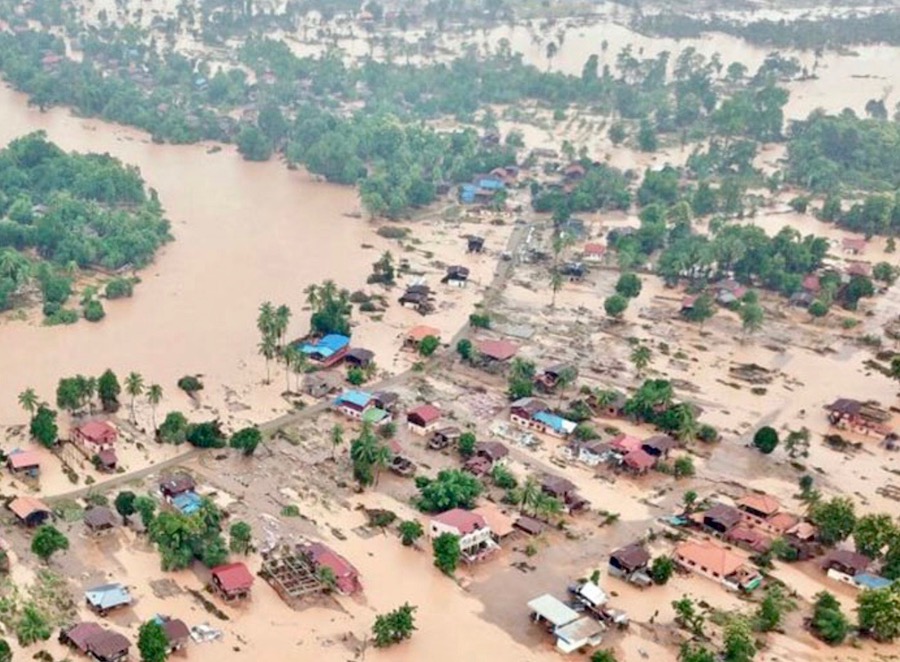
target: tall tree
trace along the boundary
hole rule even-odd
[[[330,432],[331,452],[332,461],[336,461],[336,449],[343,444],[344,438],[343,439],[344,431],[343,426],[336,422],[332,427]]]
[[[147,390],[147,398],[151,408],[152,425],[154,430],[154,435],[157,431],[156,418],[156,410],[163,397],[163,390],[161,386],[157,384],[151,384]]]
[[[130,406],[132,423],[136,424],[135,403],[135,399],[144,392],[144,381],[142,375],[133,371],[127,375],[125,382],[125,389],[131,399]]]
[[[29,387],[27,388],[18,395],[18,404],[29,414],[30,422],[33,422],[36,411],[39,404],[39,400],[34,389]]]
[[[643,344],[640,344],[635,346],[631,354],[630,359],[635,367],[638,377],[642,376],[645,369],[649,366],[652,355],[650,348]]]

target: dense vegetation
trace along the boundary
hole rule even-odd
[[[39,132],[15,140],[0,152],[0,309],[10,306],[15,295],[24,290],[33,276],[39,280],[47,315],[54,315],[71,295],[71,269],[97,267],[117,269],[127,266],[139,267],[148,263],[158,248],[170,238],[169,225],[153,192],[148,193],[139,172],[108,155],[66,153]],[[90,320],[103,317],[92,294],[85,297],[85,313]],[[112,294],[118,296],[127,295],[126,289],[116,285]],[[38,256],[36,262],[24,256],[32,252]]]
[[[696,38],[708,32],[719,32],[742,38],[754,44],[782,48],[795,48],[803,50],[833,48],[850,45],[882,43],[892,45],[900,45],[900,16],[895,12],[886,11],[867,15],[855,15],[835,17],[824,19],[798,19],[789,21],[764,19],[747,22],[733,21],[716,17],[701,19],[689,16],[668,13],[642,16],[634,24],[635,29],[677,39]]]

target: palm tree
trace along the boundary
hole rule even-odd
[[[39,404],[39,400],[33,388],[29,387],[18,395],[18,401],[20,405],[29,415],[32,422]]]
[[[155,434],[157,430],[155,415],[156,409],[162,398],[163,394],[163,390],[161,386],[157,384],[151,384],[148,389],[147,394],[148,403],[151,405],[151,411],[153,428]]]
[[[277,345],[275,339],[272,335],[264,335],[258,346],[259,353],[264,356],[266,363],[266,368],[267,374],[265,384],[269,384],[271,382],[270,373],[270,362],[277,354]]]
[[[650,348],[642,344],[636,346],[632,352],[630,358],[636,369],[639,378],[650,363],[652,354]]]
[[[130,405],[132,422],[136,424],[136,418],[134,406],[136,397],[142,394],[144,390],[144,384],[143,377],[138,373],[132,372],[125,378],[125,390],[131,397],[131,403]]]
[[[554,267],[551,273],[550,285],[552,292],[551,308],[555,308],[556,299],[558,292],[562,289],[564,282],[564,278],[557,267]]]
[[[273,331],[279,339],[280,345],[285,346],[285,338],[292,314],[290,308],[286,305],[282,304],[274,311],[273,320]]]
[[[565,366],[559,373],[557,377],[556,387],[559,392],[559,406],[561,409],[566,389],[574,383],[577,377],[577,371],[572,366]]]
[[[331,428],[330,437],[332,448],[332,461],[336,461],[336,448],[342,444],[344,431],[343,426],[336,424]]]
[[[272,333],[275,323],[275,310],[273,304],[269,300],[260,305],[257,320],[257,327],[263,337],[264,337]]]
[[[529,508],[533,507],[537,499],[540,499],[541,488],[537,479],[533,475],[529,475],[522,487],[521,492],[520,513],[524,513]]]
[[[32,272],[32,266],[29,260],[23,255],[17,251],[10,249],[5,249],[0,252],[0,277],[11,281],[16,290],[22,287],[28,280]]]
[[[319,286],[315,284],[311,284],[304,289],[304,294],[306,294],[306,302],[314,312],[317,310],[321,300],[319,292]]]
[[[563,513],[563,503],[558,499],[542,492],[538,492],[533,507],[535,515],[543,519],[548,520],[555,518]]]

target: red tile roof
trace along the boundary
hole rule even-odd
[[[440,330],[433,327],[422,325],[418,325],[409,330],[407,334],[407,338],[415,342],[421,342],[425,337],[432,336],[440,339],[441,334]]]
[[[484,340],[478,343],[477,348],[478,352],[492,359],[499,361],[505,361],[516,355],[518,348],[516,345],[510,342],[501,340]]]
[[[704,567],[710,572],[717,573],[721,577],[726,577],[732,574],[745,563],[745,558],[713,543],[689,541],[678,545],[675,550],[676,559],[684,564],[691,561],[698,566]]]
[[[51,513],[50,508],[39,499],[29,496],[19,496],[12,500],[8,505],[9,509],[18,517],[24,520],[34,513],[39,512]]]
[[[624,457],[623,461],[628,467],[638,471],[647,471],[655,465],[657,458],[652,456],[642,449],[639,448],[630,452]]]
[[[312,542],[301,548],[309,557],[314,564],[321,567],[328,567],[334,574],[339,589],[344,593],[351,594],[362,588],[359,582],[359,574],[356,568],[345,558],[322,543]]]
[[[229,592],[248,590],[252,585],[254,580],[253,576],[244,564],[238,562],[225,565],[218,566],[212,569],[212,575],[224,591]]]
[[[860,251],[864,250],[866,243],[865,238],[849,237],[844,237],[842,240],[842,244],[843,248],[849,250]]]
[[[610,446],[612,449],[620,452],[627,453],[640,449],[643,443],[641,439],[625,434],[620,434],[610,441]]]
[[[476,513],[458,508],[433,516],[431,520],[455,529],[462,535],[466,535],[487,526],[485,519],[480,515]]]
[[[424,425],[428,425],[440,419],[442,415],[441,410],[436,406],[429,404],[424,404],[407,412],[407,420],[410,420],[414,418],[421,420]]]
[[[741,498],[737,503],[738,508],[751,509],[761,513],[765,516],[770,516],[775,514],[780,511],[781,505],[777,498],[766,494],[750,493]]]
[[[582,252],[586,255],[597,256],[601,256],[606,253],[606,248],[603,244],[597,243],[586,243]]]
[[[39,467],[41,455],[36,451],[28,450],[11,453],[8,457],[8,464],[12,469],[17,470],[32,467]]]
[[[117,440],[117,431],[108,422],[92,420],[85,423],[77,428],[78,434],[88,442],[99,444]]]

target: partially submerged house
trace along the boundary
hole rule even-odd
[[[314,364],[322,368],[329,368],[341,362],[349,350],[350,338],[340,334],[329,334],[318,339],[299,343],[298,349],[303,354]]]
[[[510,421],[519,426],[545,434],[562,438],[566,437],[576,430],[577,424],[553,413],[545,402],[537,398],[527,397],[512,402],[510,409]]]
[[[513,358],[518,353],[518,347],[514,344],[508,341],[502,340],[482,340],[476,343],[476,349],[479,357],[484,365],[498,367],[505,364]]]
[[[426,314],[433,311],[432,294],[430,288],[426,285],[420,284],[418,285],[410,285],[398,300],[401,306],[414,309],[421,314]]]
[[[670,451],[678,447],[677,441],[668,435],[656,435],[643,441],[641,448],[647,453],[657,458],[664,458],[668,457]]]
[[[342,387],[343,379],[341,375],[337,373],[329,371],[315,371],[304,375],[303,380],[302,391],[315,398],[320,398],[325,397],[337,391]]]
[[[361,420],[364,414],[369,408],[373,407],[373,395],[367,392],[356,390],[346,390],[338,396],[334,402],[335,409],[346,417],[357,420]]]
[[[762,577],[746,558],[719,545],[711,542],[688,541],[677,545],[674,554],[674,559],[678,565],[685,569],[713,580],[732,590],[750,592],[762,584]]]
[[[870,558],[862,554],[848,550],[840,549],[834,549],[821,560],[821,567],[830,578],[846,583],[851,584],[856,576],[866,573],[872,562]]]
[[[104,628],[97,623],[89,622],[82,622],[61,630],[59,638],[60,643],[73,648],[99,662],[120,662],[128,659],[130,643],[124,635]]]
[[[92,535],[97,536],[104,535],[113,531],[119,525],[119,519],[115,513],[109,508],[102,506],[94,506],[84,512],[83,521],[88,532]]]
[[[719,535],[725,535],[742,520],[740,511],[733,507],[718,502],[706,511],[698,514],[701,522],[704,527]]]
[[[210,586],[215,593],[227,601],[244,599],[249,598],[254,578],[244,563],[236,562],[215,567],[211,571]]]
[[[52,512],[49,507],[40,500],[34,497],[28,496],[18,496],[8,503],[8,507],[21,523],[29,527],[39,526],[52,516]]]
[[[621,466],[629,472],[635,475],[644,475],[654,468],[658,460],[658,458],[648,453],[641,447],[626,454],[621,461]]]
[[[27,476],[31,478],[36,478],[40,473],[41,455],[37,451],[31,450],[21,450],[17,449],[10,452],[7,458],[7,468],[14,474]]]
[[[600,243],[588,243],[584,245],[582,252],[583,261],[597,263],[602,262],[606,253],[606,246]]]
[[[880,434],[889,434],[891,431],[887,424],[891,418],[891,414],[873,402],[863,402],[848,398],[839,398],[826,407],[830,424],[836,426],[867,434],[871,431]]]
[[[458,427],[452,426],[436,429],[432,434],[427,446],[433,450],[442,450],[457,443],[463,432]]]
[[[111,583],[94,587],[85,591],[85,602],[90,609],[99,615],[104,616],[109,612],[113,610],[129,606],[132,602],[132,597],[128,588],[124,585],[120,583]]]
[[[842,248],[844,253],[855,255],[859,255],[864,252],[866,245],[866,240],[862,237],[851,237],[850,236],[842,238]]]
[[[165,500],[169,501],[173,498],[181,494],[194,491],[196,487],[196,483],[190,475],[182,473],[164,477],[159,484],[160,491]]]
[[[467,243],[467,253],[482,253],[484,249],[485,238],[475,235],[469,235],[466,237]]]
[[[417,325],[409,330],[404,338],[403,347],[417,352],[421,343],[426,337],[432,337],[440,339],[442,333],[437,328],[425,325]]]
[[[651,556],[644,547],[638,543],[634,543],[616,550],[609,556],[608,573],[612,576],[621,578],[632,583],[644,586],[648,585],[652,582],[647,572]]]
[[[317,572],[322,568],[328,568],[334,576],[336,589],[346,595],[352,595],[362,590],[362,586],[358,572],[354,566],[342,556],[324,544],[317,542],[313,542],[305,545],[298,546],[298,550],[306,555]]]
[[[585,509],[591,504],[577,493],[577,488],[574,483],[565,478],[547,474],[541,478],[541,488],[543,492],[551,496],[560,500],[565,506],[569,513],[573,513]]]
[[[374,360],[374,352],[364,348],[351,348],[346,354],[344,358],[345,364],[352,367],[365,368],[369,366]]]
[[[490,530],[493,538],[498,544],[503,540],[515,532],[515,522],[512,517],[508,516],[498,505],[492,502],[486,502],[479,506],[473,509],[472,512],[482,517]]]
[[[582,616],[566,604],[549,594],[545,594],[528,602],[528,606],[534,621],[545,625],[548,631],[556,637],[557,648],[564,653],[571,653],[587,646],[595,646],[601,644],[604,627],[594,618],[587,616]]]
[[[155,619],[162,627],[168,643],[167,649],[170,654],[180,650],[187,646],[190,639],[190,631],[184,620],[162,616],[157,616]]]
[[[92,420],[72,429],[72,441],[83,449],[90,458],[102,451],[114,451],[118,437],[118,432],[109,422],[100,420]]]
[[[462,558],[468,563],[482,560],[498,549],[491,530],[483,516],[472,511],[456,508],[431,517],[429,531],[432,540],[445,533],[449,533],[459,538],[459,545]]]
[[[464,287],[467,285],[470,274],[469,268],[458,265],[453,265],[448,267],[444,276],[441,281],[441,283],[456,287]]]
[[[538,389],[546,393],[551,393],[555,391],[560,382],[566,378],[570,378],[570,386],[572,381],[577,375],[577,371],[575,367],[569,364],[564,363],[560,363],[546,367],[535,379],[535,384]]]
[[[427,436],[437,428],[443,416],[442,411],[434,405],[428,404],[424,404],[408,411],[406,417],[408,429],[415,434],[422,436]]]

